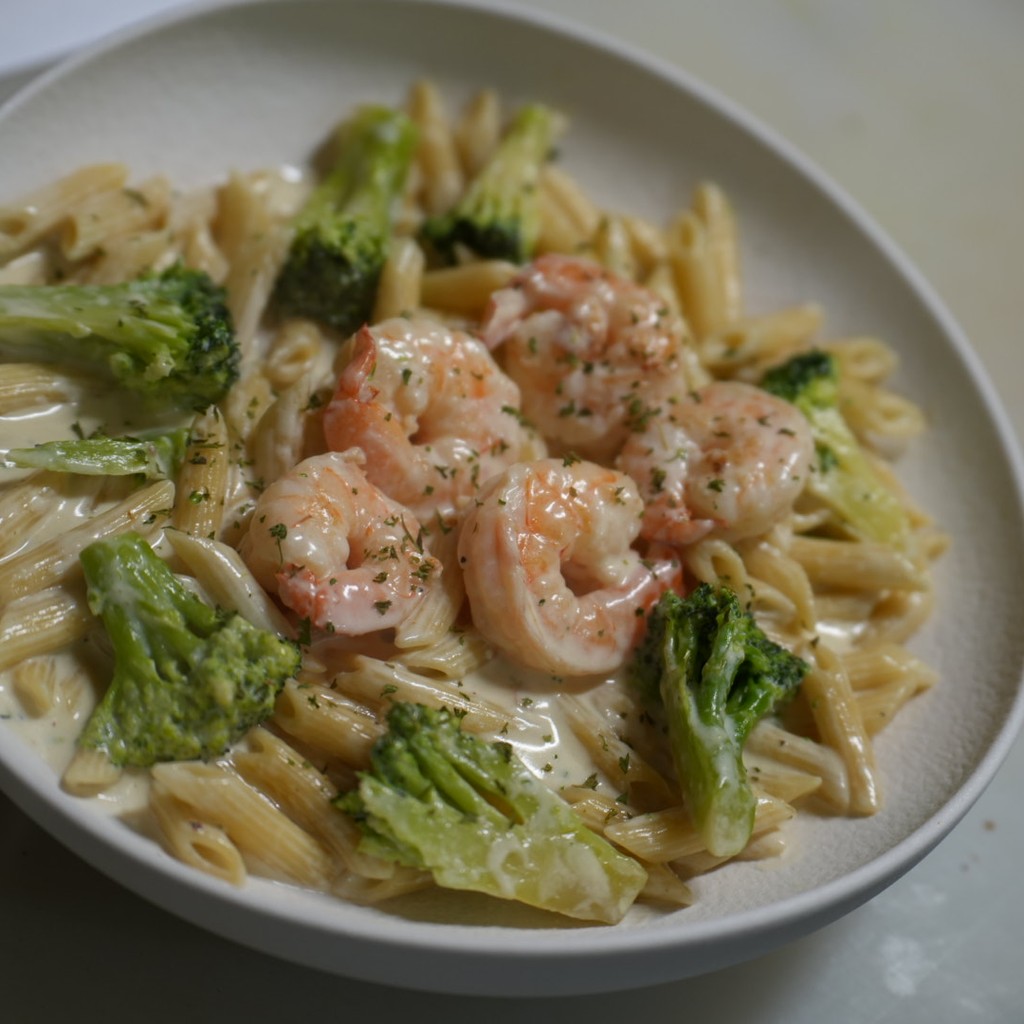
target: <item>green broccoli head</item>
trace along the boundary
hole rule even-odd
[[[180,428],[167,431],[142,432],[137,436],[79,438],[42,443],[29,448],[10,449],[6,454],[6,463],[21,468],[30,468],[75,474],[116,476],[139,475],[148,479],[162,478],[173,479],[184,460],[189,436],[188,429]]]
[[[238,376],[239,353],[224,292],[206,273],[179,266],[116,285],[90,285],[0,286],[0,351],[11,357],[58,363],[99,373],[153,403],[184,409],[202,410],[223,397]]]
[[[348,334],[359,328],[371,314],[380,275],[387,257],[392,231],[392,205],[402,190],[415,150],[416,133],[413,123],[403,114],[389,108],[370,106],[362,108],[338,133],[338,159],[332,170],[313,192],[295,221],[293,240],[275,287],[275,304],[283,314],[310,317]]]
[[[815,349],[795,356],[766,373],[760,383],[764,389],[797,406],[809,422],[817,456],[814,471],[808,483],[808,491],[834,512],[841,528],[857,537],[903,547],[911,530],[905,507],[880,478],[843,416],[839,404],[839,371],[837,362],[831,354]]]
[[[297,646],[251,624],[237,614],[226,614],[210,606],[186,588],[143,538],[131,532],[92,543],[79,556],[86,578],[89,606],[101,618],[114,650],[114,672],[109,687],[87,723],[79,741],[83,746],[101,750],[117,765],[148,766],[160,761],[204,758],[217,755],[272,712],[275,698],[285,680],[297,672],[301,660]]]
[[[621,918],[645,883],[647,874],[639,863],[614,849],[606,840],[590,831],[564,801],[536,779],[505,743],[489,743],[462,731],[452,713],[399,702],[388,713],[388,732],[374,745],[371,770],[361,775],[358,788],[338,798],[337,805],[360,822],[365,834],[362,849],[379,857],[430,871],[441,887],[481,892],[578,918],[614,922]]]
[[[729,588],[701,584],[686,599],[667,591],[648,615],[647,629],[630,668],[631,680],[654,706],[661,708],[667,721],[669,741],[684,801],[709,851],[716,856],[734,856],[749,842],[757,802],[747,779],[742,756],[744,742],[756,723],[794,695],[808,669],[804,661],[768,638]]]
[[[462,198],[450,212],[426,220],[422,234],[445,261],[454,263],[459,245],[482,257],[524,263],[532,257],[539,231],[540,219],[538,176],[550,154],[558,130],[559,118],[551,109],[538,104],[525,106],[516,116],[491,159],[470,184]]]

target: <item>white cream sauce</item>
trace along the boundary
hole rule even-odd
[[[598,695],[609,679],[563,680],[517,665],[499,655],[457,684],[461,695],[473,695],[508,712],[513,721],[503,739],[510,743],[527,766],[553,789],[582,784],[595,772],[594,764],[558,707],[557,694],[568,691]],[[106,683],[88,672],[91,684],[81,687],[75,700],[58,702],[51,711],[35,719],[24,710],[14,690],[11,670],[0,673],[0,719],[26,741],[59,778],[74,754],[76,740]],[[74,437],[76,420],[86,434],[101,424],[98,416],[80,417],[69,402],[18,416],[0,417],[0,449],[29,446],[46,441]],[[130,814],[145,805],[148,786],[147,771],[127,771],[118,783],[97,797],[82,798],[107,814]],[[33,544],[81,522],[84,512],[71,487],[69,493],[30,536]],[[56,655],[60,672],[68,674],[89,664],[80,646]],[[0,489],[27,476],[26,471],[0,468]],[[131,422],[114,423],[102,423],[108,432],[133,430]],[[17,549],[3,553],[6,559],[30,543],[27,538]],[[0,520],[0,543],[3,536],[3,524]],[[113,402],[99,407],[117,408]]]

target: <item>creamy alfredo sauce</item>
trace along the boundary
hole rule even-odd
[[[553,788],[583,784],[596,772],[592,761],[560,711],[555,694],[562,692],[586,693],[598,698],[604,686],[614,686],[613,679],[562,680],[515,664],[498,655],[456,685],[461,696],[478,699],[507,711],[512,721],[502,739],[510,743],[531,770]],[[12,670],[0,673],[0,719],[23,738],[59,778],[74,755],[77,738],[106,685],[105,667],[98,669],[90,652],[95,641],[92,637],[55,656],[58,678],[76,678],[74,683],[49,711],[35,718],[26,711],[14,690]],[[0,417],[0,451],[89,432],[99,426],[99,418],[82,416],[74,411],[74,402],[36,409],[24,415]],[[81,523],[86,502],[76,496],[76,481],[88,495],[96,480],[68,477],[67,494],[9,555]],[[127,770],[117,784],[95,797],[81,798],[105,813],[129,816],[146,805],[149,784],[146,770]],[[0,489],[27,476],[25,471],[0,468]],[[132,432],[130,415],[122,425],[107,420],[104,425],[108,433]],[[97,393],[94,385],[95,408],[117,408],[114,398]],[[596,699],[595,708],[605,702]]]

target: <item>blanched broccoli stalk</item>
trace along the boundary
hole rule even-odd
[[[365,833],[362,849],[383,858],[429,870],[441,887],[481,892],[583,919],[615,922],[621,918],[645,883],[646,873],[639,863],[615,850],[608,842],[588,829],[566,803],[531,775],[506,743],[491,744],[460,730],[458,722],[447,710],[438,711],[400,702],[388,714],[389,731],[374,745],[371,770],[362,774],[358,788],[337,798],[337,805],[360,821]]]
[[[538,176],[551,151],[561,119],[544,105],[532,104],[523,108],[514,119],[491,159],[472,182],[453,210],[425,222],[422,232],[443,259],[454,263],[457,246],[462,245],[481,257],[524,263],[532,257],[539,230],[540,219]]]
[[[10,449],[5,456],[8,464],[21,468],[31,468],[85,475],[125,476],[138,474],[148,478],[173,478],[184,460],[190,432],[185,427],[173,430],[145,432],[135,436],[82,438],[41,443],[30,448]]]
[[[313,318],[348,334],[359,328],[370,316],[380,275],[387,257],[392,230],[392,208],[403,187],[415,150],[416,133],[413,123],[400,111],[369,105],[359,110],[338,132],[338,159],[330,173],[312,193],[295,221],[292,244],[276,284],[275,301],[282,313]]]
[[[0,285],[0,352],[9,358],[64,364],[98,373],[160,405],[200,411],[223,397],[238,375],[239,353],[224,292],[203,272],[176,266],[157,275],[148,275],[126,283],[111,285]]]
[[[808,482],[808,490],[837,514],[845,528],[858,537],[898,546],[903,546],[909,533],[909,523],[904,507],[879,478],[840,411],[838,365],[832,355],[819,349],[795,356],[767,373],[760,383],[763,388],[797,406],[810,423],[817,454],[815,469]]]
[[[753,726],[796,692],[808,668],[804,661],[768,639],[731,590],[702,584],[685,599],[667,591],[649,614],[646,633],[631,666],[631,678],[647,697],[663,708],[674,762],[685,802],[695,826],[712,855],[726,857],[740,853],[751,837],[756,801],[748,781],[742,759],[743,746]]]
[[[253,625],[237,614],[223,614],[191,593],[139,535],[127,533],[92,543],[80,553],[90,608],[101,617],[113,647],[115,664],[109,688],[87,723],[79,741],[83,746],[104,751],[115,765],[148,766],[160,761],[216,756],[271,713],[280,686],[299,669],[300,657],[297,646]]]

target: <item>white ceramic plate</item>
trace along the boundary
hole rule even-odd
[[[887,798],[881,814],[864,821],[798,820],[792,832],[797,849],[777,863],[737,864],[698,880],[695,906],[667,915],[636,915],[617,927],[541,928],[491,920],[473,899],[461,903],[458,922],[401,917],[258,881],[236,891],[185,868],[121,824],[62,794],[54,778],[11,730],[0,730],[0,783],[29,814],[91,863],[158,904],[222,935],[301,963],[368,980],[447,992],[520,995],[594,992],[674,980],[749,958],[829,922],[874,895],[923,857],[965,813],[997,770],[1024,716],[1021,688],[1024,636],[1018,625],[1024,585],[1020,469],[1006,423],[971,351],[929,290],[857,208],[779,140],[698,84],[655,61],[587,33],[486,5],[373,0],[275,0],[250,5],[203,7],[127,35],[52,72],[0,112],[0,201],[72,167],[92,160],[125,160],[138,178],[159,170],[183,185],[209,182],[231,170],[305,160],[342,113],[360,100],[400,101],[411,79],[428,73],[455,99],[483,84],[495,85],[511,101],[541,98],[572,116],[563,160],[602,204],[662,219],[687,198],[695,180],[712,177],[726,187],[740,214],[750,310],[764,311],[809,298],[825,306],[828,333],[871,332],[890,340],[903,359],[896,385],[922,404],[932,420],[932,430],[902,464],[909,488],[955,538],[937,571],[938,609],[913,647],[943,673],[940,685],[904,712],[877,745]]]

